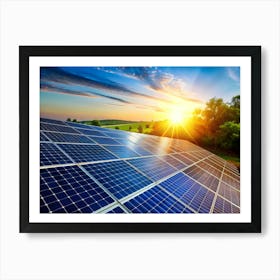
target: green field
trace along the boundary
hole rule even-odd
[[[147,134],[151,133],[153,127],[153,123],[151,122],[135,122],[133,123],[122,123],[111,125],[102,125],[102,127],[107,128],[116,129],[133,132],[139,132],[143,133]],[[141,132],[141,128],[138,128],[141,126],[143,130],[142,132]]]

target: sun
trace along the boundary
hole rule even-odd
[[[168,118],[170,122],[174,125],[182,124],[184,120],[185,116],[185,112],[179,107],[174,107],[176,108],[172,108],[168,114]]]

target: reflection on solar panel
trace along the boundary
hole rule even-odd
[[[240,175],[236,167],[217,156],[187,141],[130,132],[121,131],[78,123],[58,121],[41,118],[40,129],[40,171],[41,175],[40,196],[40,213],[112,213],[116,214],[139,213],[240,213]]]
[[[58,142],[73,143],[94,143],[88,137],[78,134],[69,134],[63,133],[65,134],[53,132],[45,132],[45,135],[54,142]]]
[[[59,144],[59,147],[67,153],[74,161],[78,163],[83,162],[90,162],[94,161],[107,160],[116,158],[115,156],[106,150],[102,147],[98,145],[92,145],[84,144],[86,145],[72,144]]]
[[[77,128],[77,130],[81,133],[85,135],[98,136],[107,136],[105,135],[101,132],[95,130],[87,129],[83,129]]]

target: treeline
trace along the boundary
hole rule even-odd
[[[204,109],[196,109],[193,113],[193,117],[186,124],[177,127],[173,127],[168,124],[168,121],[156,122],[153,128],[152,134],[178,138],[189,140],[201,146],[215,150],[220,150],[226,152],[227,154],[231,154],[239,156],[240,150],[240,95],[233,97],[230,103],[226,103],[220,98],[213,98],[208,101]]]
[[[91,125],[97,126],[101,126],[101,124],[99,120],[93,120],[89,121],[80,121],[80,123]],[[77,119],[75,119],[67,118],[67,120],[65,121],[72,122],[78,122]]]

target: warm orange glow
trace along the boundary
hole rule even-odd
[[[171,123],[175,124],[179,124],[183,122],[184,118],[184,115],[182,111],[178,110],[179,111],[173,110],[175,111],[171,111],[169,114],[169,119],[171,122]]]
[[[181,125],[184,123],[186,116],[186,107],[179,104],[175,104],[177,105],[172,106],[167,113],[167,117],[171,125]]]

